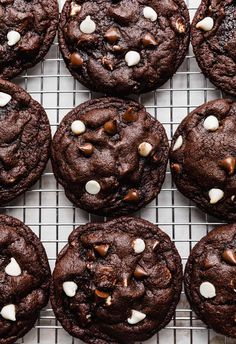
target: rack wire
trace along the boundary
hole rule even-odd
[[[57,254],[67,241],[68,234],[78,225],[97,220],[98,218],[74,207],[66,198],[63,190],[56,182],[49,162],[45,172],[38,183],[22,196],[7,206],[1,208],[0,212],[14,216],[25,222],[40,238],[47,252],[51,268],[53,269]],[[205,79],[198,67],[190,46],[188,55],[183,64],[173,78],[158,90],[135,98],[145,105],[149,112],[163,124],[170,140],[179,123],[188,113],[201,104],[209,100],[222,97],[222,94],[209,81]],[[57,41],[55,42],[44,61],[39,64],[14,80],[26,90],[43,105],[49,117],[53,134],[64,115],[74,107],[85,101],[98,96],[99,95],[91,92],[74,80],[66,68],[60,54]],[[174,241],[181,255],[184,267],[190,251],[197,241],[216,225],[219,224],[218,220],[203,213],[177,191],[172,181],[169,166],[161,193],[155,201],[137,213],[137,215],[159,225]],[[157,335],[145,343],[150,344],[232,344],[236,341],[219,335],[208,329],[195,315],[191,310],[185,296],[182,291],[181,299],[171,323]],[[41,313],[39,319],[34,328],[24,338],[17,341],[17,343],[36,344],[77,344],[82,342],[68,335],[62,328],[55,318],[49,304]],[[192,18],[201,0],[186,0]]]

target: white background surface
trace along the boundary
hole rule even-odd
[[[52,270],[53,269],[56,257],[61,248],[65,245],[68,235],[77,225],[98,219],[83,211],[74,208],[66,198],[63,189],[57,185],[49,163],[47,169],[39,182],[23,196],[19,198],[6,207],[1,208],[1,212],[17,217],[30,226],[41,239],[46,249]],[[221,93],[204,78],[197,65],[191,49],[185,61],[174,77],[159,90],[143,95],[136,99],[143,103],[151,114],[163,123],[170,139],[180,121],[192,110],[206,101],[221,97]],[[60,55],[57,42],[51,48],[44,61],[14,80],[30,93],[34,99],[38,100],[45,108],[50,120],[53,134],[62,117],[75,106],[97,95],[88,91],[71,77]],[[184,266],[191,247],[219,221],[202,213],[176,190],[173,186],[168,166],[166,178],[163,188],[157,199],[144,209],[140,211],[137,215],[159,225],[174,241],[182,257]],[[236,343],[236,340],[227,339],[208,330],[204,324],[194,316],[182,292],[181,299],[172,322],[156,336],[145,343],[152,344],[229,344]],[[49,304],[46,309],[41,312],[41,316],[34,329],[25,336],[24,340],[20,339],[17,343],[65,344],[82,342],[69,336],[55,319]],[[200,0],[186,0],[190,10],[191,19]]]

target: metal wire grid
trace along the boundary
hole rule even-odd
[[[68,235],[77,225],[92,221],[101,221],[101,218],[96,217],[74,207],[66,198],[63,190],[56,182],[49,164],[45,172],[38,183],[29,191],[6,207],[1,207],[1,212],[17,217],[31,227],[41,240],[47,251],[51,268],[53,269],[57,254],[67,241]],[[200,71],[190,48],[189,53],[181,67],[173,78],[160,89],[137,98],[143,104],[153,116],[163,123],[170,139],[181,120],[193,109],[206,101],[222,97],[221,93],[205,79]],[[68,72],[60,55],[58,44],[54,43],[46,59],[34,68],[14,80],[19,84],[44,106],[50,120],[52,131],[54,133],[60,121],[67,112],[84,101],[98,96],[98,94],[92,93],[75,81]],[[195,243],[219,222],[214,218],[204,214],[178,192],[172,182],[170,172],[168,167],[166,179],[159,197],[144,209],[137,213],[137,215],[159,225],[163,230],[169,234],[179,250],[184,266],[191,249]],[[216,334],[199,321],[191,310],[182,291],[181,299],[171,323],[157,335],[150,339],[146,344],[229,344],[236,343],[236,341]],[[64,344],[83,343],[69,336],[61,327],[55,318],[50,305],[41,312],[40,317],[33,330],[17,343]],[[201,0],[186,0],[190,13],[192,17]]]

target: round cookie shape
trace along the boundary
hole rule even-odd
[[[43,59],[52,44],[57,30],[59,13],[58,10],[58,4],[56,0],[46,1],[48,0],[8,0],[6,1],[1,1],[0,10],[0,42],[1,46],[0,53],[0,77],[4,79],[10,79],[16,76],[26,69],[33,66]]]
[[[17,339],[24,336],[34,325],[39,315],[40,310],[47,304],[49,297],[49,293],[51,277],[50,269],[45,251],[38,237],[25,225],[20,221],[12,217],[4,215],[0,215],[0,250],[1,254],[0,265],[0,276],[1,280],[0,287],[0,292],[1,296],[0,303],[0,344],[10,344],[15,343]]]
[[[185,57],[189,43],[189,35],[190,29],[188,8],[183,0],[170,0],[166,1],[150,0],[128,0],[114,1],[106,0],[84,1],[67,0],[63,8],[59,25],[59,42],[61,51],[66,64],[72,75],[88,88],[92,90],[115,95],[126,95],[132,93],[142,93],[153,90],[166,82],[176,71]]]
[[[236,96],[236,53],[235,49],[236,41],[236,21],[235,17],[236,5],[233,0],[222,1],[210,0],[202,0],[193,20],[191,30],[191,38],[194,52],[198,63],[205,76],[209,78],[211,82],[221,89],[221,90],[234,96]]]
[[[59,183],[63,185],[67,196],[75,205],[90,212],[100,215],[107,215],[112,216],[131,213],[139,209],[154,199],[159,192],[164,180],[169,148],[168,140],[163,126],[146,112],[142,105],[133,101],[114,98],[99,98],[84,103],[71,111],[62,121],[53,139],[52,150],[52,162],[54,173]],[[83,131],[73,130],[78,122]]]
[[[61,251],[56,261],[51,290],[51,303],[57,318],[65,329],[72,335],[81,339],[87,343],[98,343],[102,344],[115,343],[131,343],[148,339],[167,324],[173,315],[181,293],[182,275],[181,259],[174,245],[166,234],[156,226],[142,219],[127,217],[121,217],[105,223],[92,223],[79,227],[73,231],[69,237],[69,242]]]
[[[34,184],[40,177],[47,163],[49,157],[51,137],[50,125],[46,114],[41,105],[30,97],[30,95],[17,85],[4,80],[0,80],[0,205],[5,204],[24,192]]]
[[[224,99],[209,102],[197,108],[185,118],[179,126],[174,135],[170,152],[170,158],[172,175],[175,183],[180,192],[190,199],[194,201],[198,207],[204,211],[217,217],[231,222],[236,220],[236,169],[236,143],[235,139],[236,127],[236,103],[230,100]]]
[[[231,224],[218,227],[212,231],[198,242],[194,247],[188,259],[186,266],[184,280],[185,278],[185,293],[192,308],[199,318],[211,328],[220,333],[227,336],[236,338],[236,321],[235,323],[236,311],[235,297],[236,289],[236,224]]]

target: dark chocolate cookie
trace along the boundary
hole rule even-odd
[[[53,279],[51,291],[51,301],[56,316],[63,326],[70,334],[79,338],[88,343],[94,344],[127,343],[131,344],[135,341],[146,340],[162,328],[171,320],[180,296],[182,279],[181,259],[174,245],[166,234],[156,226],[146,221],[136,218],[123,217],[104,223],[92,223],[79,227],[73,231],[69,237],[69,243],[63,248],[58,257],[53,275]]]
[[[204,211],[222,219],[230,221],[236,220],[236,142],[235,138],[236,132],[236,103],[232,101],[222,99],[209,102],[197,108],[185,118],[178,128],[174,136],[170,153],[172,175],[177,187],[184,195],[192,200]]]
[[[48,303],[51,276],[47,258],[45,251],[38,237],[26,226],[20,221],[14,218],[4,215],[0,215],[0,286],[0,344],[11,344],[28,332],[33,326],[38,317],[40,310]]]
[[[220,226],[212,231],[199,242],[196,245],[193,249],[188,260],[185,271],[185,288],[186,294],[192,308],[200,319],[217,332],[232,337],[236,337],[236,256],[236,224]]]
[[[24,192],[38,180],[42,173],[45,167],[49,157],[51,136],[49,121],[45,112],[41,105],[30,97],[22,88],[4,80],[0,80],[0,205],[5,204]]]
[[[32,67],[42,59],[48,51],[56,34],[58,21],[58,5],[56,0],[1,0],[0,5],[0,78],[9,79],[15,77],[27,68]]]
[[[201,4],[196,13],[192,23],[192,27],[191,31],[193,48],[199,65],[206,77],[209,77],[210,81],[222,90],[232,95],[236,96],[236,4],[234,0],[202,0]]]
[[[114,98],[101,98],[86,102],[71,111],[62,121],[53,139],[52,150],[52,162],[55,175],[60,184],[64,186],[67,197],[77,206],[90,212],[100,215],[108,215],[112,216],[134,212],[153,200],[159,192],[164,180],[168,155],[169,146],[165,131],[162,125],[148,114],[142,105],[133,101]]]
[[[59,40],[61,51],[67,66],[73,76],[90,89],[111,94],[123,94],[148,92],[162,85],[175,73],[185,57],[189,42],[189,15],[185,2],[181,0],[167,0],[163,1],[155,0],[75,0],[77,1],[67,0],[62,11],[59,28]]]

